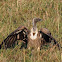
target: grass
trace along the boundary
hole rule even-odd
[[[41,29],[41,27],[44,27],[49,29],[52,34],[52,35],[58,42],[62,47],[62,1],[60,0],[1,0],[0,3],[0,45],[2,41],[6,38],[8,34],[15,30],[18,26],[23,25],[27,27],[29,30],[32,26],[32,19],[36,17],[38,17],[42,19],[43,20],[42,22],[37,24],[38,29]],[[20,50],[19,47],[20,49],[20,45],[16,45],[14,49],[10,49],[10,48],[6,50],[5,49],[1,49],[0,52],[0,62],[5,62],[3,61],[8,62],[59,62],[61,61],[61,57],[60,53],[62,52],[62,50],[60,51],[59,50],[54,48],[54,47],[47,49],[45,49],[45,48],[40,51],[39,52],[35,51],[34,55],[31,55],[31,51],[28,51],[26,48],[26,50],[24,49]]]

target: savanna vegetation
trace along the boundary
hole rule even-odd
[[[37,24],[38,29],[41,29],[41,27],[44,27],[49,29],[52,34],[52,35],[58,42],[62,47],[62,0],[0,0],[0,45],[2,41],[13,31],[18,27],[21,25],[23,25],[27,27],[29,30],[32,26],[32,19],[38,17],[42,19],[44,21],[40,21],[42,22]],[[52,48],[49,48],[48,45],[43,47],[41,50],[42,51],[35,51],[34,54],[31,54],[31,51],[27,50],[29,49],[24,49],[24,48],[20,50],[21,42],[20,40],[17,46],[16,44],[14,48],[9,48],[6,50],[2,48],[0,51],[0,62],[61,62],[61,56],[62,50],[59,51],[57,47],[56,49],[55,46],[52,46]]]

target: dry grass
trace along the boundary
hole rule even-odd
[[[23,25],[27,27],[29,30],[32,26],[32,22],[31,22],[34,17],[38,17],[42,19],[43,20],[42,22],[37,24],[38,29],[40,29],[42,27],[48,28],[51,32],[53,37],[59,42],[57,43],[60,43],[62,47],[62,41],[61,43],[62,39],[62,1],[60,0],[28,0],[30,1],[26,0],[1,0],[0,3],[0,43],[6,38],[8,34],[15,30],[18,26]],[[26,50],[24,49],[20,50],[19,47],[20,49],[20,44],[18,47],[18,45],[13,49],[6,49],[8,50],[1,49],[0,52],[0,62],[5,62],[3,61],[8,62],[59,62],[61,61],[61,57],[60,53],[62,52],[62,50],[60,51],[57,49],[55,49],[55,47],[45,49],[45,48],[40,51],[39,52],[35,51],[34,55],[31,55],[31,51],[28,51],[26,48]]]

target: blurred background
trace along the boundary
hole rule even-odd
[[[37,24],[38,29],[41,29],[41,27],[46,28],[48,28],[52,34],[52,35],[58,42],[62,47],[62,0],[0,0],[0,45],[2,41],[12,32],[18,27],[21,25],[26,26],[29,30],[32,26],[32,19],[38,17],[42,19],[44,21],[40,21],[42,22]],[[27,54],[26,51],[28,50],[22,49],[21,51],[18,47],[20,46],[17,46],[13,49],[6,49],[8,50],[1,49],[0,52],[0,62],[5,62],[3,61],[8,62],[42,62],[40,61],[45,62],[60,62],[61,58],[60,51],[58,50],[54,50],[53,48],[50,50],[42,49],[40,53],[35,52],[36,54],[32,56],[30,55],[31,51],[27,51],[29,52]]]

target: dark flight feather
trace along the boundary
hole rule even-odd
[[[48,29],[44,28],[41,28],[40,32],[42,35],[43,40],[44,38],[44,43],[51,43],[52,39],[54,43],[54,45],[57,45],[60,51],[60,46],[56,40],[52,37],[51,33]]]
[[[17,40],[23,40],[25,38],[26,34],[28,31],[26,27],[22,26],[19,27],[14,31],[8,35],[6,39],[4,39],[2,43],[0,45],[0,50],[2,46],[4,43],[4,48],[8,48],[14,45]]]

